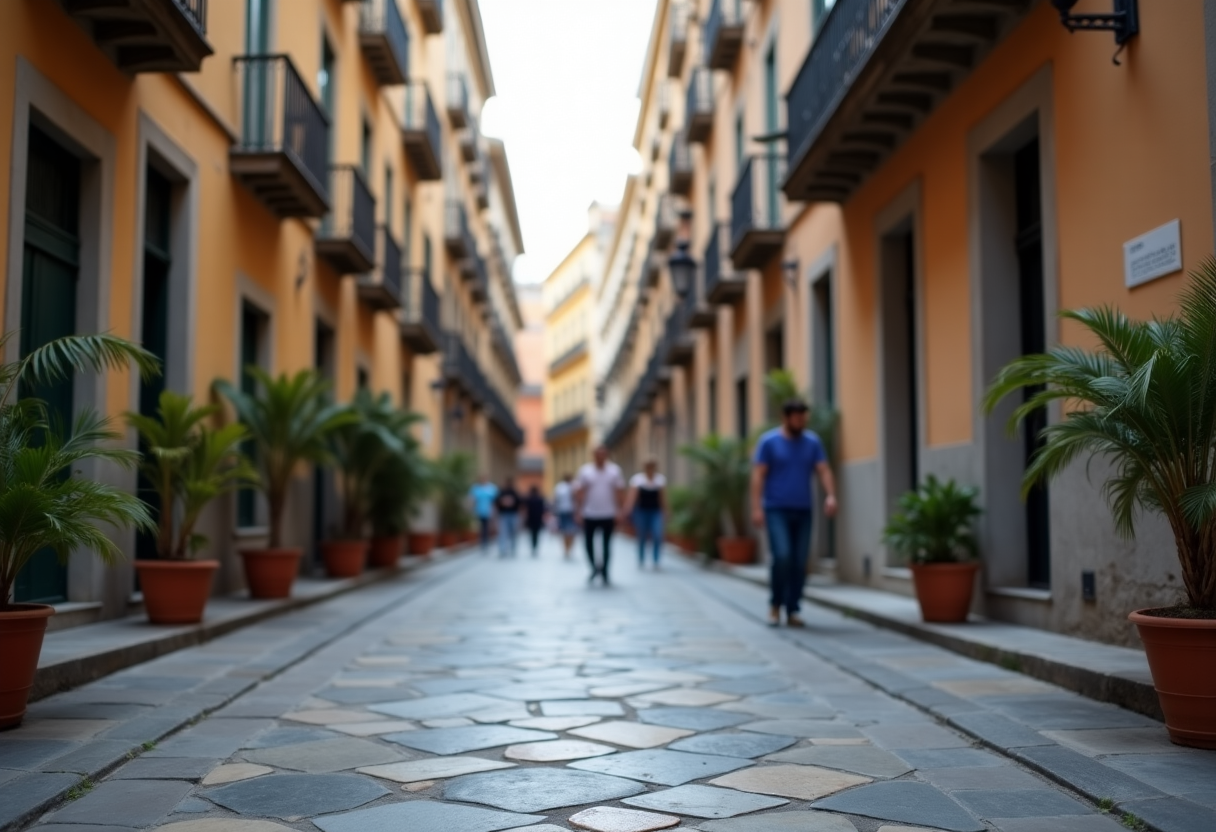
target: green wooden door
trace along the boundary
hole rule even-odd
[[[30,128],[23,261],[21,352],[23,356],[52,340],[75,333],[79,250],[78,230],[80,169],[79,161],[37,128]],[[17,577],[14,593],[16,601],[51,603],[67,600],[67,565],[60,564],[54,552],[48,549],[38,552]],[[70,429],[73,412],[73,377],[51,383],[21,385],[20,396],[44,399],[51,419],[65,431]]]

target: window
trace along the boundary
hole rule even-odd
[[[371,154],[372,134],[371,129],[368,123],[364,121],[361,128],[360,164],[365,180],[370,182],[371,178]]]
[[[240,384],[243,391],[252,394],[256,392],[256,382],[249,368],[253,366],[265,367],[267,363],[270,318],[265,312],[248,301],[244,301],[242,305],[240,327],[240,359],[241,363]],[[257,492],[251,487],[238,491],[238,527],[252,527],[258,525],[258,513]],[[246,441],[244,451],[256,463],[256,446],[250,441]]]
[[[385,213],[384,224],[386,228],[391,233],[393,225],[394,187],[393,170],[387,163],[385,166],[385,176],[383,200],[385,207]]]

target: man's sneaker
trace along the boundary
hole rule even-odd
[[[786,625],[793,628],[802,628],[806,626],[804,622],[798,615],[790,613],[792,614],[787,614]]]
[[[768,625],[772,627],[777,627],[780,623],[780,613],[779,608],[774,607],[770,609],[768,620]]]

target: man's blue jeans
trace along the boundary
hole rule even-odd
[[[790,615],[799,612],[809,553],[812,523],[812,513],[810,509],[765,509],[765,515],[771,562],[771,606],[775,608],[784,607]]]
[[[502,512],[498,515],[499,551],[501,557],[515,556],[518,528],[518,514],[514,512]]]
[[[488,548],[490,543],[491,531],[491,517],[478,517],[479,528],[480,547],[483,554]]]
[[[633,519],[637,539],[639,564],[643,564],[645,560],[645,548],[648,536],[653,543],[653,562],[658,565],[663,538],[663,512],[658,509],[640,509],[635,509]]]

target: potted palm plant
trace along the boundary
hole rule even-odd
[[[756,540],[747,534],[746,514],[750,476],[749,441],[711,434],[697,442],[681,447],[680,452],[700,467],[698,481],[703,498],[702,509],[704,516],[720,518],[722,535],[716,541],[718,552],[724,562],[735,564],[748,564],[755,560]]]
[[[139,575],[145,608],[151,623],[175,624],[200,622],[219,561],[194,557],[208,543],[205,537],[194,532],[201,513],[211,501],[253,480],[254,472],[238,450],[247,430],[238,423],[211,429],[205,422],[220,410],[218,406],[194,407],[191,397],[164,390],[159,397],[156,417],[127,413],[127,423],[138,431],[145,449],[141,469],[157,499],[156,560],[138,560],[134,565]]]
[[[22,721],[36,669],[48,618],[55,612],[52,606],[13,602],[12,595],[17,576],[39,551],[51,549],[64,561],[75,551],[90,551],[109,565],[123,556],[103,527],[153,529],[153,522],[145,504],[138,497],[113,486],[74,475],[82,463],[98,461],[133,469],[139,454],[113,445],[122,437],[110,427],[110,421],[88,410],[77,415],[70,429],[50,417],[44,402],[34,397],[19,398],[18,387],[33,387],[63,381],[76,372],[126,368],[133,362],[146,378],[158,372],[157,359],[139,346],[108,334],[62,337],[30,352],[18,361],[0,364],[0,729],[14,727]],[[16,334],[11,332],[0,337],[1,351]]]
[[[302,552],[298,547],[283,547],[283,516],[292,479],[302,463],[327,464],[332,460],[328,440],[330,432],[356,418],[346,409],[331,403],[329,384],[313,370],[302,370],[293,375],[284,373],[274,377],[254,365],[246,369],[255,384],[255,392],[248,393],[223,380],[215,381],[214,388],[231,402],[252,443],[258,488],[266,495],[269,512],[269,539],[267,548],[241,550],[241,555],[251,596],[255,598],[281,598],[289,596]]]
[[[978,565],[976,560],[977,546],[973,525],[981,511],[977,503],[978,492],[974,487],[961,486],[952,479],[944,483],[931,473],[918,488],[901,496],[898,511],[891,516],[883,532],[884,541],[909,562],[923,621],[939,623],[965,622],[970,608]]]
[[[1129,614],[1142,639],[1171,740],[1182,745],[1216,749],[1216,673],[1211,672],[1216,647],[1216,407],[1216,260],[1209,259],[1192,274],[1174,315],[1139,322],[1110,307],[1065,312],[1061,316],[1082,326],[1096,345],[1093,349],[1060,346],[1047,353],[1020,357],[1002,369],[988,390],[983,405],[990,413],[1004,397],[1026,389],[1030,393],[1013,413],[1011,427],[1021,424],[1034,410],[1059,401],[1063,417],[1042,431],[1039,448],[1024,475],[1023,490],[1052,477],[1080,457],[1104,456],[1112,467],[1104,487],[1118,532],[1132,537],[1138,511],[1163,515],[1172,532],[1186,595],[1173,605],[1135,611]]]
[[[438,504],[439,536],[440,545],[449,548],[464,541],[464,534],[470,526],[471,518],[466,503],[474,480],[475,460],[471,454],[463,451],[455,451],[442,455],[435,464],[435,486]]]
[[[420,444],[412,434],[412,426],[420,420],[419,415],[403,411],[395,411],[390,427],[401,443],[400,450],[388,457],[371,478],[368,511],[373,534],[369,562],[375,566],[388,567],[395,566],[404,548],[410,519],[430,489],[431,477],[428,463],[421,453]],[[414,539],[416,533],[410,532],[412,554],[428,554],[434,546],[434,535],[430,533],[425,540]]]
[[[337,471],[343,507],[339,537],[321,543],[322,555],[329,577],[353,577],[361,573],[367,560],[369,545],[366,532],[373,478],[388,459],[404,450],[403,442],[397,431],[399,424],[398,413],[387,394],[376,396],[366,389],[360,389],[344,410],[351,418],[330,433],[330,446]]]

